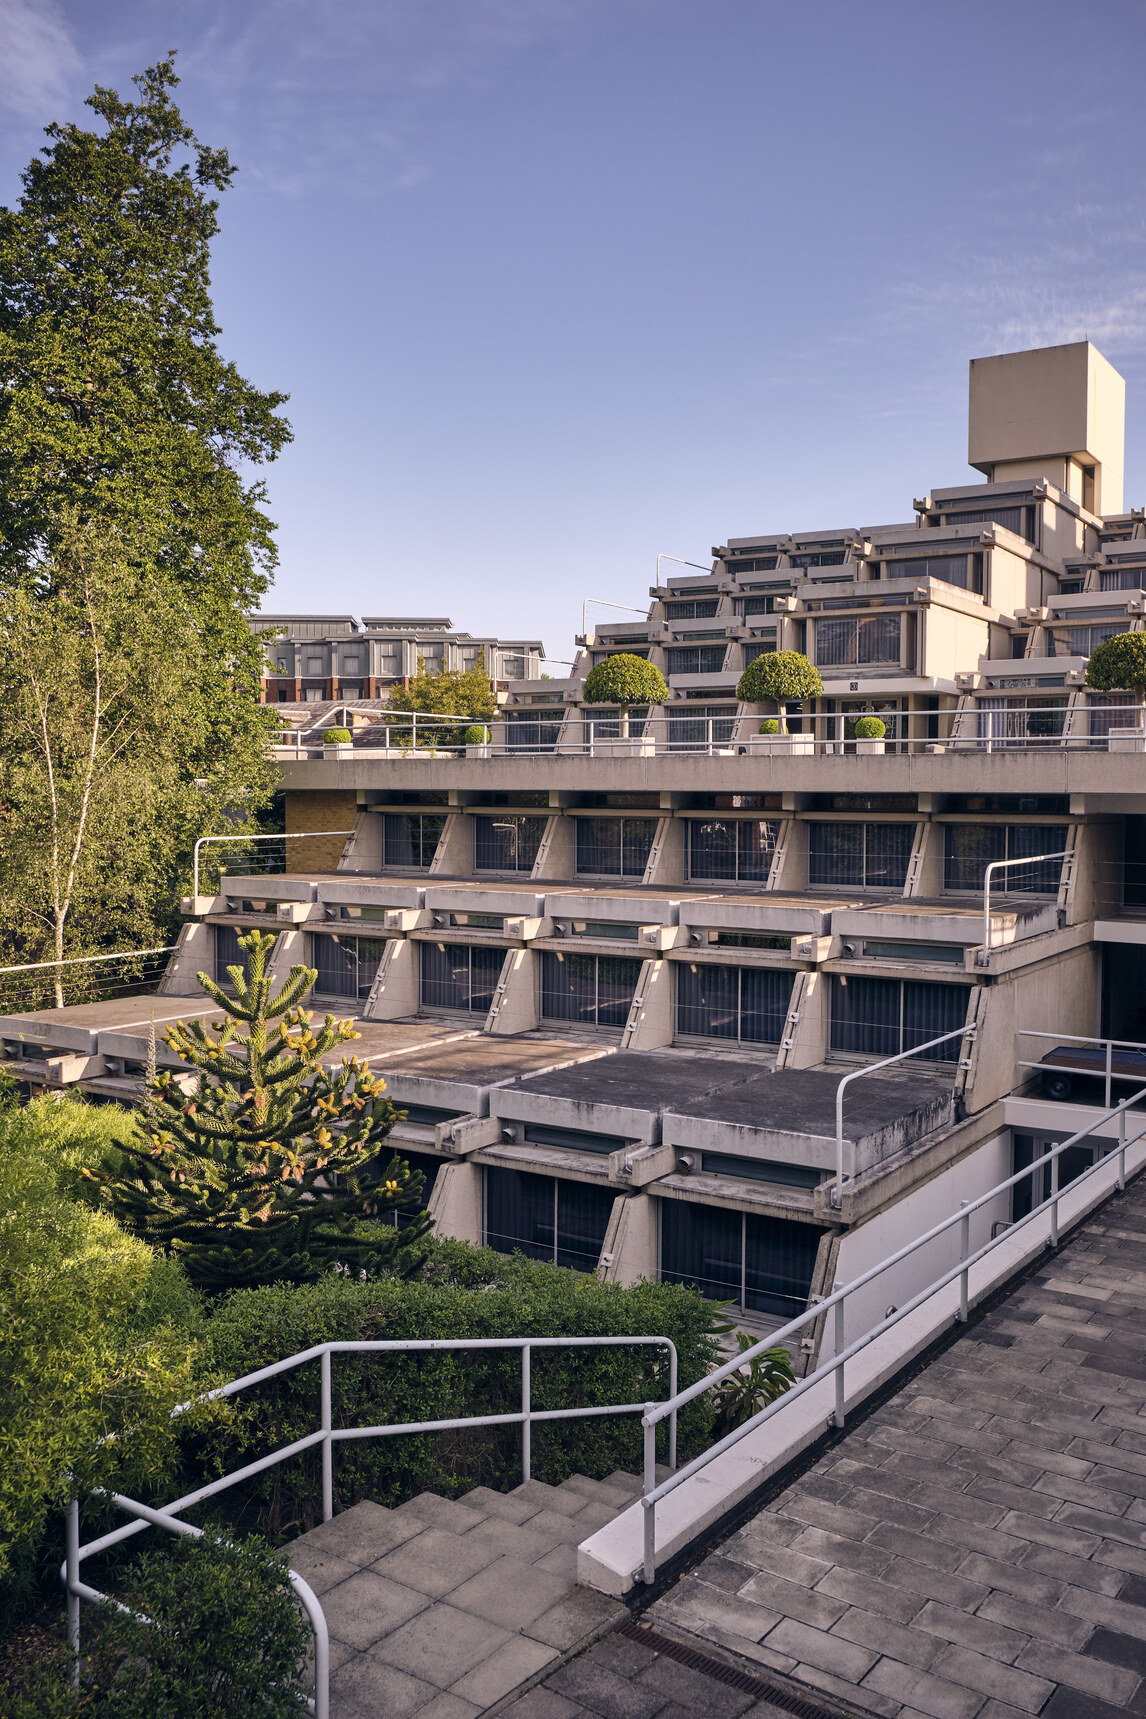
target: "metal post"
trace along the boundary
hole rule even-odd
[[[523,1481],[529,1481],[531,1476],[531,1348],[528,1342],[522,1344],[522,1449]]]
[[[648,1418],[658,1405],[648,1403],[642,1420],[644,1453],[643,1520],[643,1580],[649,1585],[655,1580],[656,1564],[655,1541],[655,1503],[651,1502],[648,1496],[656,1486],[655,1460],[656,1425]]]
[[[412,713],[412,750],[416,750],[417,746],[417,713],[416,709]]]
[[[321,1421],[323,1434],[322,1455],[323,1521],[331,1521],[333,1514],[332,1439],[332,1392],[331,1385],[332,1359],[330,1349],[325,1348],[321,1357]]]
[[[671,1471],[675,1472],[677,1465],[677,1411],[674,1406],[669,1417],[669,1434],[668,1465]],[[675,1399],[678,1393],[678,1358],[675,1344],[670,1348],[669,1389],[670,1399]]]
[[[1111,1105],[1112,1063],[1113,1040],[1107,1040],[1106,1045],[1105,1068],[1105,1107],[1109,1109]]]
[[[968,1292],[969,1270],[965,1266],[960,1276],[960,1305],[958,1317],[960,1322],[966,1323],[969,1315]],[[960,1221],[960,1262],[966,1262],[970,1252],[969,1224],[971,1217],[965,1212]],[[970,1203],[967,1199],[960,1202],[964,1208]]]
[[[834,1341],[837,1363],[834,1374],[835,1396],[834,1425],[841,1430],[845,1424],[845,1364],[841,1358],[845,1346],[844,1319],[844,1301],[842,1297],[834,1306]]]
[[[1119,1111],[1119,1164],[1117,1186],[1119,1193],[1125,1193],[1126,1153],[1126,1106]]]
[[[1051,1205],[1050,1244],[1053,1249],[1057,1250],[1059,1246],[1059,1176],[1060,1154],[1056,1153],[1052,1158],[1051,1165]]]
[[[72,1688],[78,1691],[80,1676],[80,1612],[81,1600],[77,1590],[80,1576],[79,1543],[79,1502],[77,1497],[69,1502],[66,1521],[67,1610],[67,1630],[69,1650],[72,1656],[71,1675]]]

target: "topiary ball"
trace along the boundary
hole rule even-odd
[[[608,703],[622,705],[663,703],[668,696],[668,687],[661,672],[644,658],[628,653],[619,653],[596,665],[586,678],[583,695],[585,703]]]
[[[333,727],[324,729],[322,739],[325,744],[344,744],[351,743],[352,739],[351,733],[346,727]]]
[[[489,728],[479,725],[472,725],[466,728],[464,739],[466,745],[478,745],[488,743],[490,736]]]
[[[1140,690],[1146,687],[1146,632],[1126,632],[1114,636],[1098,646],[1091,654],[1086,668],[1086,685],[1096,690]]]
[[[737,696],[742,702],[753,703],[769,700],[779,703],[799,701],[818,696],[824,691],[819,672],[804,654],[791,651],[773,651],[759,656],[746,667],[737,685]]]
[[[775,718],[768,718],[760,723],[758,731],[760,734],[771,735],[776,735],[779,731],[779,721]]]
[[[855,734],[857,739],[867,740],[871,739],[875,740],[882,739],[886,733],[886,725],[880,718],[873,716],[866,716],[859,719],[855,725]]]

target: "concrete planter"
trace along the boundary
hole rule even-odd
[[[1109,752],[1146,752],[1146,729],[1134,728],[1113,728],[1108,731],[1107,739]]]
[[[325,759],[340,759],[353,757],[354,751],[352,743],[338,742],[340,743],[323,743],[322,754]]]
[[[643,737],[594,738],[592,745],[592,755],[617,758],[642,757],[651,757],[655,755],[655,740],[650,736]]]
[[[856,754],[877,755],[884,755],[886,743],[881,739],[856,739]]]
[[[747,744],[748,753],[788,756],[795,755],[813,755],[816,748],[813,737],[798,734],[792,735],[758,735],[749,737]]]
[[[491,754],[491,744],[487,743],[465,744],[465,755],[466,759],[477,758],[489,758]]]

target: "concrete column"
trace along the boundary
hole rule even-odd
[[[428,1206],[437,1233],[447,1238],[463,1241],[479,1246],[483,1243],[481,1166],[466,1160],[448,1162],[439,1170]]]
[[[517,948],[507,951],[496,991],[484,1028],[486,1032],[504,1035],[535,1030],[539,1025],[537,988],[533,955],[529,949]]]
[[[189,922],[182,927],[175,950],[172,954],[157,989],[160,995],[193,996],[198,990],[197,974],[202,971],[213,977],[213,928],[202,922]]]
[[[812,1067],[822,1062],[827,1054],[829,1025],[828,1012],[828,976],[818,969],[803,971],[797,974],[791,997],[785,1035],[777,1060],[777,1069]]]
[[[615,1200],[607,1229],[597,1274],[602,1281],[628,1286],[643,1280],[655,1280],[657,1275],[657,1244],[656,1211],[653,1196],[643,1193],[619,1194]]]
[[[266,970],[266,975],[276,990],[288,979],[292,965],[310,966],[307,956],[306,934],[300,930],[290,930],[279,933]],[[309,1005],[304,999],[304,1007]]]
[[[355,819],[353,833],[346,844],[338,869],[355,873],[380,874],[382,869],[382,816],[360,808]]]
[[[766,890],[786,893],[803,893],[806,887],[807,853],[807,824],[800,820],[790,817],[781,820],[777,842]]]
[[[558,813],[551,813],[531,874],[531,879],[551,879],[572,880],[575,876],[576,859],[574,818]]]
[[[928,820],[916,825],[914,843],[904,892],[905,897],[935,898],[941,894],[943,887],[945,826]]]
[[[1076,924],[1117,911],[1121,904],[1121,864],[1123,857],[1123,828],[1119,822],[1070,825],[1064,845],[1073,848],[1073,859],[1069,866],[1069,876],[1060,891],[1058,905],[1065,910],[1067,924]]]
[[[685,848],[686,823],[683,819],[664,817],[659,821],[654,843],[642,882],[644,886],[682,884],[685,880],[686,853]]]
[[[418,1006],[418,952],[416,943],[406,938],[388,940],[367,1002],[362,1012],[363,1018],[369,1020],[393,1020],[416,1014]]]
[[[471,876],[473,869],[473,834],[471,821],[463,812],[449,812],[443,830],[428,870],[429,876]]]
[[[660,959],[651,959],[643,962],[637,988],[621,1042],[621,1048],[628,1050],[647,1050],[671,1045],[673,1037],[673,980],[670,962]]]

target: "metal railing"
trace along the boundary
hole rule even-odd
[[[936,711],[891,709],[848,712],[793,712],[785,718],[786,733],[760,734],[761,717],[730,701],[728,710],[717,715],[693,713],[686,701],[662,706],[663,715],[632,718],[627,725],[619,715],[593,715],[594,706],[561,707],[560,717],[532,719],[522,708],[519,721],[507,722],[504,710],[482,725],[491,728],[491,740],[480,756],[500,757],[534,753],[597,757],[677,755],[692,752],[712,756],[745,754],[771,756],[906,755],[927,752],[998,752],[1040,750],[1146,750],[1146,705],[1107,706],[1092,702],[1070,702],[1079,689],[1065,689],[1060,703],[1024,703],[1004,696],[964,695],[956,706]],[[357,759],[425,757],[427,750],[454,757],[468,752],[456,735],[468,720],[455,714],[371,710],[369,727],[383,732],[365,742],[342,743],[344,753]],[[282,760],[322,757],[327,749],[315,732],[292,728],[271,735],[272,752]],[[887,725],[883,738],[858,739],[854,725],[864,714],[878,715]]]
[[[1126,1184],[1126,1151],[1146,1135],[1146,1126],[1127,1138],[1126,1110],[1146,1097],[1146,1085],[1022,1170],[1010,1176],[898,1250],[666,1403],[649,1403],[641,1420],[644,1433],[643,1536],[642,1578],[652,1584],[656,1575],[656,1506],[659,1501],[830,1376],[835,1380],[835,1406],[828,1424],[841,1429],[845,1423],[845,1364],[954,1280],[960,1284],[956,1322],[966,1322],[970,1310],[969,1271],[1013,1233],[1050,1209],[1049,1247],[1059,1246],[1059,1161],[1063,1153],[1087,1139],[1117,1116],[1119,1137],[1102,1156],[1104,1141],[1095,1139],[1096,1160],[1068,1185],[1074,1188],[1101,1169],[1114,1152],[1118,1153],[1117,1189],[1122,1193]],[[832,1313],[835,1355],[765,1408],[659,1484],[656,1479],[655,1450],[657,1426],[666,1415],[673,1414],[771,1348],[797,1337],[806,1326]],[[960,1261],[848,1344],[845,1339],[845,1305],[848,1297],[958,1225]],[[1032,1179],[1032,1209],[974,1252],[970,1248],[970,1222],[973,1214],[1028,1178]],[[1034,1177],[1050,1169],[1050,1194],[1035,1204]]]
[[[198,897],[200,893],[200,851],[205,845],[227,843],[238,849],[249,843],[283,842],[295,839],[317,839],[328,836],[350,837],[354,830],[342,830],[335,832],[314,832],[306,831],[266,834],[241,834],[202,837],[196,841],[193,854],[193,896]]]
[[[102,998],[152,986],[161,978],[167,963],[160,959],[172,954],[177,945],[77,957],[0,967],[0,1011],[9,1012],[36,1005],[36,1000],[50,987],[55,993],[54,1008],[63,1007],[63,986],[69,982]],[[109,975],[102,970],[120,962],[123,970]],[[9,975],[28,975],[26,979],[9,985]],[[31,975],[43,975],[39,982]]]
[[[956,1038],[974,1040],[978,1028],[972,1023],[925,1042],[908,1050],[855,1070],[841,1078],[837,1086],[835,1098],[836,1126],[836,1176],[832,1191],[832,1205],[837,1208],[841,1207],[844,1182],[844,1161],[843,1104],[845,1088],[853,1081],[863,1078],[891,1065],[908,1059]]]
[[[1146,1064],[1146,1046],[1140,1042],[1065,1033],[1054,1033],[1031,1029],[1017,1029],[1016,1038],[1046,1039],[1060,1046],[1072,1044],[1102,1046],[1103,1058],[1100,1066],[1049,1064],[1044,1061],[1034,1062],[1017,1058],[1016,1067],[1027,1069],[1049,1076],[1057,1074],[1075,1075],[1082,1078],[1101,1079],[1104,1084],[1104,1103],[1109,1107],[1112,1102],[1112,1085],[1113,1081],[1130,1082],[1146,1078],[1146,1067],[1131,1073],[1121,1072],[1114,1067],[1116,1048],[1137,1052]]]
[[[988,965],[992,948],[991,901],[991,888],[993,874],[998,871],[1026,865],[1035,865],[1056,860],[1064,860],[1072,856],[1073,849],[1069,848],[1057,852],[1024,858],[992,861],[987,864],[984,873],[983,898],[983,944],[980,954],[983,958],[980,964]]]
[[[619,1414],[645,1414],[648,1403],[611,1404],[542,1410],[532,1408],[531,1355],[534,1350],[654,1345],[667,1351],[669,1401],[678,1395],[678,1352],[670,1337],[655,1335],[349,1341],[324,1343],[262,1368],[175,1407],[173,1417],[187,1413],[197,1405],[232,1396],[239,1391],[316,1360],[320,1362],[320,1427],[311,1433],[156,1510],[121,1495],[97,1491],[135,1520],[82,1545],[79,1538],[79,1499],[71,1500],[66,1517],[66,1556],[60,1572],[67,1596],[68,1642],[73,1658],[73,1680],[78,1679],[82,1600],[105,1603],[109,1596],[79,1580],[82,1561],[125,1541],[152,1525],[170,1532],[197,1535],[202,1531],[180,1519],[180,1513],[320,1444],[322,1448],[322,1502],[324,1523],[333,1517],[333,1445],[342,1441],[460,1430],[465,1428],[521,1425],[523,1482],[531,1479],[531,1430],[536,1423]],[[514,1350],[521,1351],[521,1409],[503,1414],[347,1428],[333,1426],[332,1391],[332,1356],[341,1353],[427,1353]],[[310,1706],[317,1719],[329,1719],[329,1668],[326,1626],[320,1603],[303,1579],[292,1571],[291,1581],[310,1618],[315,1635],[315,1694]],[[668,1467],[676,1466],[677,1416],[674,1408],[668,1416]]]

